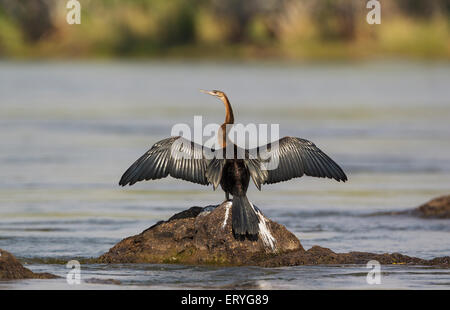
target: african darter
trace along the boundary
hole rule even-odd
[[[269,152],[269,158],[261,159],[260,152],[263,150],[261,146],[256,149],[256,157],[237,157],[237,151],[231,159],[224,156],[217,156],[213,158],[205,156],[205,150],[218,155],[214,150],[188,140],[180,136],[175,136],[160,141],[154,144],[151,149],[133,163],[123,175],[119,183],[121,186],[132,185],[139,181],[159,179],[169,176],[204,185],[212,184],[215,191],[219,184],[225,193],[225,199],[229,201],[229,195],[233,195],[232,204],[232,228],[235,237],[241,239],[246,237],[250,239],[257,239],[259,220],[254,208],[246,196],[250,177],[260,191],[262,184],[270,184],[285,181],[305,175],[309,176],[330,178],[345,182],[347,178],[344,172],[334,161],[311,142],[304,139],[286,136],[278,140],[278,145],[272,149],[274,142],[267,144],[263,148]],[[234,117],[231,105],[225,93],[217,90],[209,91],[201,91],[218,98],[224,103],[226,110],[226,118],[219,131],[219,140],[223,151],[231,142],[228,138],[226,126],[234,123]],[[279,165],[273,170],[263,169],[263,161],[275,160]],[[233,148],[237,149],[233,142]],[[247,155],[249,150],[245,150]]]

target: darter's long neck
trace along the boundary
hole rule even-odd
[[[227,97],[225,95],[224,98],[222,100],[224,103],[226,110],[226,116],[224,125],[225,124],[234,124],[234,117],[232,108],[230,103]]]
[[[225,122],[222,124],[221,129],[219,133],[219,140],[222,147],[223,148],[225,148],[227,144],[227,136],[228,134],[227,129],[227,125],[230,124],[234,124],[234,117],[231,105],[227,97],[225,96],[221,99],[224,103],[226,110],[226,115]]]

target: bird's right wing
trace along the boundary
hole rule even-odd
[[[304,175],[324,178],[322,177],[331,178],[340,181],[346,181],[347,177],[341,167],[336,163],[327,155],[323,152],[312,142],[304,139],[293,137],[284,137],[277,141],[277,144],[270,143],[263,148],[268,151],[269,156],[265,159],[269,162],[276,163],[276,167],[265,171],[265,175],[261,171],[265,169],[255,170],[250,169],[250,173],[257,187],[260,188],[261,184],[270,184],[289,180],[293,178],[300,177]],[[262,147],[257,147],[258,153],[261,155]],[[261,164],[265,160],[259,160]]]
[[[131,165],[123,175],[118,185],[124,186],[128,184],[131,185],[143,180],[151,180],[164,178],[169,175],[175,178],[181,179],[195,183],[206,185],[210,184],[206,176],[206,171],[210,160],[206,159],[203,152],[203,146],[190,141],[182,137],[178,136],[168,138],[155,143],[150,150],[149,150]]]

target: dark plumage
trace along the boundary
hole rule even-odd
[[[240,160],[236,157],[238,147],[234,145],[235,157],[228,159],[219,156],[213,157],[205,156],[205,151],[212,155],[216,150],[209,149],[179,136],[168,138],[155,143],[150,150],[133,163],[123,175],[119,183],[121,186],[131,185],[143,180],[151,180],[164,178],[168,176],[204,185],[212,184],[215,190],[220,183],[228,201],[230,193],[233,197],[232,216],[233,231],[236,237],[257,237],[259,220],[252,205],[245,196],[251,178],[260,191],[262,184],[270,184],[285,181],[305,175],[309,176],[334,179],[345,182],[347,177],[342,169],[313,143],[304,139],[292,137],[285,137],[278,140],[278,147],[273,143],[250,150],[245,150],[246,157]],[[224,125],[233,123],[234,119],[231,106],[225,94],[219,91],[206,92],[219,98],[225,103],[227,114]],[[228,141],[223,131],[219,137],[223,148],[220,152],[224,151]],[[273,162],[278,163],[275,169],[266,170],[266,164]]]
[[[206,173],[209,161],[204,160],[202,146],[178,136],[162,140],[154,144],[150,150],[149,150],[131,165],[123,175],[119,183],[120,185],[124,186],[128,184],[132,185],[139,181],[160,179],[169,176],[204,185],[210,184],[206,177]],[[174,151],[176,151],[186,156],[175,156],[179,153]]]

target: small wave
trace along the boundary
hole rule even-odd
[[[27,257],[18,257],[19,260],[24,264],[39,264],[48,265],[46,264],[53,265],[64,265],[71,260],[76,260],[80,262],[80,264],[92,264],[96,263],[96,259],[91,257],[67,257],[63,256],[61,257],[31,257],[33,258]]]
[[[50,228],[46,227],[42,228],[16,228],[2,227],[4,228],[0,228],[0,231],[23,232],[21,231],[30,232],[64,232],[71,231],[70,229],[58,228]]]
[[[329,217],[359,217],[364,215],[361,212],[349,211],[322,210],[310,211],[301,210],[297,212],[278,212],[271,216],[273,216],[277,218],[295,218],[299,217],[304,218]]]

